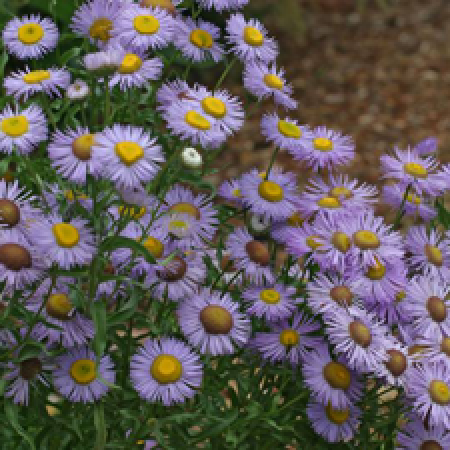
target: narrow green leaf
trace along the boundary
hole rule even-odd
[[[152,254],[148,250],[148,249],[138,242],[130,238],[125,237],[121,236],[111,236],[113,237],[108,237],[101,243],[100,248],[101,252],[104,252],[114,250],[118,248],[129,248],[135,251],[143,256],[148,262],[152,264],[156,264],[156,261]]]
[[[94,322],[95,328],[95,336],[93,344],[93,347],[98,359],[100,359],[104,352],[106,345],[106,304],[102,301],[97,301],[91,304],[91,315]]]
[[[94,424],[96,431],[96,437],[95,450],[104,450],[106,443],[106,426],[104,412],[104,408],[103,403],[97,403],[94,407]]]
[[[17,406],[9,401],[5,401],[4,406],[6,416],[14,430],[27,442],[29,446],[32,450],[36,450],[32,437],[23,429],[19,423],[18,410]]]

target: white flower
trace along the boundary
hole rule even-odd
[[[66,91],[66,94],[69,99],[74,100],[80,100],[86,98],[89,94],[89,88],[87,84],[82,80],[76,80],[73,84],[69,85]]]

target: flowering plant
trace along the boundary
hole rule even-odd
[[[0,438],[2,449],[66,449],[191,448],[230,449],[305,448],[450,449],[450,231],[450,213],[444,207],[443,196],[450,188],[450,166],[441,165],[436,156],[437,142],[432,138],[380,158],[387,182],[379,198],[377,189],[340,173],[356,154],[352,138],[325,126],[310,128],[285,114],[298,106],[283,70],[275,64],[280,47],[259,21],[245,16],[246,0],[106,0],[42,2],[29,0],[24,14],[3,8],[0,117],[0,391],[2,395]],[[228,138],[240,131],[250,108],[274,101],[277,109],[261,116],[261,133],[274,150],[268,163],[216,186],[209,179],[217,172]],[[297,184],[298,173],[282,171],[275,163],[279,151],[284,151],[315,173],[302,191]],[[240,67],[248,97],[245,103],[220,86],[233,68]],[[191,71],[218,67],[222,70],[213,87],[197,83]],[[398,210],[393,224],[375,213],[375,204],[380,198]],[[402,221],[406,214],[416,221],[407,230]]]

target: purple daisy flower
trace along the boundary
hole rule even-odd
[[[204,115],[211,123],[213,127],[219,127],[225,134],[230,135],[241,128],[244,122],[244,112],[243,107],[238,98],[232,96],[225,90],[220,90],[213,93],[203,86],[197,85],[188,95],[193,97],[195,100],[189,98],[181,99],[181,102],[192,105],[199,113]]]
[[[349,366],[361,373],[368,373],[377,369],[381,363],[387,360],[385,349],[387,341],[387,328],[376,320],[375,316],[358,307],[352,306],[345,311],[336,310],[326,316],[325,321],[328,336],[331,343],[335,345],[334,351],[338,354],[345,354],[348,360]]]
[[[192,191],[180,185],[175,185],[167,192],[164,199],[164,203],[161,208],[161,212],[176,213],[190,216],[195,225],[195,233],[190,233],[187,239],[189,246],[200,247],[204,247],[204,240],[210,241],[213,237],[219,223],[217,217],[217,211],[213,206],[210,199],[204,194],[194,195]]]
[[[226,245],[226,251],[229,251],[231,259],[233,260],[237,270],[243,270],[247,278],[256,284],[263,284],[264,280],[268,283],[273,283],[275,279],[269,265],[270,257],[268,249],[266,245],[260,241],[254,239],[245,228],[238,228],[231,233],[228,237]]]
[[[301,151],[304,142],[312,138],[311,131],[307,125],[299,125],[296,120],[286,117],[282,119],[275,113],[264,114],[261,120],[261,132],[264,137],[281,149],[296,149],[294,151]]]
[[[34,243],[39,250],[46,257],[48,267],[53,263],[57,263],[61,268],[68,269],[76,265],[82,265],[90,263],[96,251],[96,245],[94,236],[87,226],[87,222],[81,219],[77,218],[72,219],[70,223],[65,223],[60,216],[53,214],[45,219],[36,223],[31,226],[33,239]]]
[[[61,91],[64,92],[70,84],[70,73],[65,69],[54,68],[43,70],[37,70],[31,71],[27,66],[25,71],[19,70],[4,78],[3,85],[6,91],[6,94],[12,96],[19,101],[23,100],[26,101],[29,97],[41,92],[50,97],[61,97]]]
[[[397,445],[396,450],[445,450],[446,448],[450,448],[450,435],[447,428],[441,425],[433,427],[429,427],[425,428],[423,420],[413,413],[409,413],[407,416],[409,420],[406,425],[403,425],[399,430],[397,434]]]
[[[255,19],[249,19],[247,22],[242,14],[238,13],[233,15],[227,20],[226,27],[226,38],[229,44],[232,45],[232,51],[242,62],[249,63],[256,60],[267,62],[274,61],[278,53],[278,46],[275,40],[268,37],[267,31],[261,23]]]
[[[52,166],[66,179],[78,184],[86,184],[86,174],[98,175],[103,168],[98,159],[92,158],[92,148],[95,143],[96,136],[89,132],[89,128],[78,127],[75,129],[69,129],[64,132],[58,130],[54,133],[48,146],[48,153],[49,157],[52,161]]]
[[[199,349],[202,354],[210,354],[214,356],[225,354],[232,354],[235,350],[235,346],[241,347],[247,343],[251,332],[251,323],[245,315],[239,312],[239,305],[232,300],[228,293],[221,297],[219,292],[212,292],[208,289],[204,288],[197,294],[184,300],[180,305],[177,312],[178,320],[182,331],[191,345]]]
[[[364,307],[371,313],[375,314],[377,318],[383,322],[385,322],[390,326],[400,326],[405,323],[406,317],[400,305],[405,297],[404,289],[408,280],[405,278],[405,283],[400,290],[397,291],[393,297],[379,299],[374,296],[364,297]]]
[[[355,371],[351,370],[345,358],[341,357],[335,362],[330,357],[327,346],[325,344],[315,348],[309,355],[307,363],[302,368],[305,384],[311,391],[315,397],[314,398],[323,405],[331,404],[331,407],[338,409],[344,409],[349,407],[361,398],[364,385]]]
[[[408,372],[412,366],[413,360],[412,356],[408,352],[408,348],[396,340],[394,339],[390,339],[386,346],[386,351],[388,358],[383,364],[379,366],[376,376],[383,379],[388,384],[392,386],[405,386],[406,381],[408,376]]]
[[[163,338],[159,340],[148,339],[135,355],[131,358],[130,367],[130,377],[133,385],[140,397],[150,402],[156,402],[160,401],[166,406],[184,402],[186,398],[191,398],[195,396],[196,390],[200,388],[203,376],[203,370],[201,362],[197,354],[193,352],[191,348],[184,343],[172,338]]]
[[[174,44],[183,54],[187,58],[196,62],[200,62],[210,58],[215,62],[220,61],[223,57],[224,51],[222,46],[217,42],[220,37],[220,29],[214,25],[200,19],[195,21],[190,18],[176,20],[176,31],[174,35]]]
[[[427,338],[450,336],[450,316],[449,312],[450,304],[450,299],[447,297],[450,292],[450,285],[441,283],[431,276],[422,276],[411,279],[405,289],[406,296],[405,299],[400,305],[401,310],[412,326],[412,332],[416,337]]]
[[[400,188],[406,189],[409,184],[414,191],[420,195],[427,194],[431,196],[439,196],[446,188],[446,184],[439,173],[436,172],[440,164],[432,156],[423,157],[419,156],[418,151],[409,149],[403,151],[396,147],[394,150],[394,156],[386,155],[381,156],[380,160],[384,174],[382,178],[392,178],[397,180]]]
[[[217,195],[229,201],[237,206],[242,206],[242,199],[241,201],[242,196],[240,188],[240,179],[231,179],[226,181],[222,182],[217,191]]]
[[[107,46],[112,36],[112,33],[122,13],[124,5],[121,1],[99,0],[91,0],[82,4],[74,13],[71,20],[70,28],[77,34],[83,37],[87,37],[91,43],[102,49]]]
[[[352,237],[352,245],[349,250],[349,259],[355,267],[359,266],[366,269],[379,264],[395,263],[404,256],[402,236],[385,224],[382,217],[376,217],[372,211],[368,210],[354,217],[347,217],[345,223],[346,233]]]
[[[297,211],[297,204],[298,200],[297,193],[297,188],[294,177],[289,173],[284,174],[278,170],[272,170],[267,179],[262,178],[256,169],[252,169],[251,171],[242,175],[240,182],[242,198],[242,202],[246,205],[250,207],[250,211],[256,214],[265,216],[272,219],[286,219]]]
[[[4,25],[2,35],[2,39],[4,44],[8,51],[20,59],[39,59],[56,47],[59,35],[57,27],[53,21],[47,18],[42,18],[38,15],[32,15],[19,18],[15,17]]]
[[[405,248],[408,253],[407,259],[407,263],[413,271],[439,278],[443,280],[448,279],[450,272],[450,240],[445,238],[445,235],[431,228],[428,233],[425,225],[411,226],[405,238]]]
[[[242,292],[242,297],[243,301],[252,305],[245,311],[250,315],[254,315],[260,318],[264,317],[268,321],[276,321],[289,318],[297,308],[296,305],[302,301],[296,297],[296,288],[280,284],[276,284],[270,287],[250,287]]]
[[[12,230],[28,238],[30,220],[39,219],[41,215],[40,211],[33,207],[31,203],[37,201],[36,197],[32,195],[23,188],[19,188],[17,180],[12,183],[8,183],[0,179],[0,229],[7,229]]]
[[[117,187],[131,189],[135,187],[139,187],[141,183],[151,181],[160,169],[158,163],[164,162],[164,158],[161,147],[156,142],[156,138],[152,138],[149,133],[145,132],[142,128],[116,124],[111,127],[107,128],[101,133],[95,136],[95,142],[92,148],[92,157],[97,160],[103,167],[102,176],[109,179],[115,183]]]
[[[163,64],[160,58],[153,58],[149,59],[145,57],[145,52],[141,51],[137,52],[125,52],[125,50],[121,56],[121,63],[118,68],[116,73],[109,79],[109,87],[112,88],[116,85],[119,85],[121,90],[125,91],[134,87],[141,88],[149,85],[150,81],[158,80],[162,74]]]
[[[311,131],[311,139],[304,142],[303,147],[287,148],[295,160],[303,161],[309,167],[316,171],[323,168],[330,170],[339,166],[350,163],[354,157],[354,144],[352,138],[336,131],[330,130],[325,127],[318,127]]]
[[[206,9],[210,9],[214,8],[216,11],[221,12],[225,10],[237,9],[241,8],[247,4],[249,0],[198,0],[199,4]]]
[[[337,311],[343,310],[346,312],[347,308],[358,302],[357,296],[359,291],[359,278],[351,273],[347,273],[345,277],[341,277],[336,275],[326,275],[320,272],[316,277],[308,286],[308,294],[307,303],[315,314],[320,313],[325,315],[332,314]]]
[[[292,325],[287,319],[271,324],[271,332],[258,332],[249,342],[249,347],[254,349],[261,353],[263,359],[267,360],[273,364],[277,362],[288,361],[294,367],[304,363],[310,356],[311,350],[323,344],[323,338],[315,336],[308,335],[320,329],[320,324],[311,319],[306,318],[300,313],[296,313],[292,319]]]
[[[306,413],[315,431],[329,442],[335,443],[341,441],[348,441],[352,439],[359,425],[360,419],[362,414],[359,408],[352,404],[344,409],[334,409],[329,402],[326,406],[319,402],[311,400],[307,407]]]
[[[75,281],[65,277],[62,279],[58,279],[57,285],[53,287],[48,298],[47,295],[51,286],[52,282],[49,278],[45,279],[31,297],[27,301],[26,308],[36,314],[40,310],[40,315],[48,322],[56,327],[48,327],[45,323],[39,322],[34,325],[32,335],[36,340],[42,341],[46,338],[49,345],[60,343],[67,348],[84,345],[95,336],[95,329],[92,321],[76,310],[69,297],[69,288],[68,284]],[[42,308],[43,301],[46,305]]]
[[[407,196],[406,200],[403,206],[403,210],[407,216],[419,217],[428,222],[429,221],[436,217],[437,213],[433,206],[430,198],[422,197],[410,191]],[[405,191],[397,184],[393,185],[387,185],[383,186],[382,194],[382,198],[385,203],[391,205],[397,210],[399,209],[402,204]]]
[[[156,284],[153,290],[153,297],[162,300],[166,293],[168,298],[173,301],[177,301],[184,297],[196,295],[200,285],[204,280],[206,276],[206,267],[203,261],[202,256],[199,252],[191,251],[188,255],[180,256],[175,256],[171,261],[164,265],[158,265],[148,274],[144,282],[149,286]]]
[[[277,221],[273,221],[269,219],[265,219],[269,221],[270,230],[270,234],[272,238],[278,242],[283,243],[287,234],[289,234],[289,230],[299,228],[304,223],[304,219],[297,211],[286,219]],[[263,218],[266,216],[261,216],[259,217]]]
[[[35,147],[41,142],[47,140],[47,120],[41,108],[37,105],[31,104],[28,108],[21,110],[16,106],[14,111],[8,104],[0,114],[0,152],[4,152],[10,155],[14,150],[20,155],[26,155],[32,152]]]
[[[125,47],[137,52],[150,49],[155,50],[165,47],[172,42],[175,29],[175,23],[170,13],[165,9],[149,7],[144,7],[131,3],[122,12],[116,22],[112,33],[115,41],[119,42]]]
[[[443,426],[446,430],[450,428],[450,372],[448,367],[441,362],[433,364],[414,365],[408,373],[408,377],[406,383],[406,395],[412,400],[414,407],[414,411],[419,415],[422,420],[426,419],[429,424],[430,428]]]
[[[109,355],[103,356],[97,365],[95,353],[86,347],[80,347],[71,349],[65,354],[56,358],[55,364],[56,368],[53,372],[53,384],[58,392],[63,396],[73,402],[78,402],[89,403],[94,402],[105,395],[109,388],[103,381],[113,384],[115,381],[115,376],[114,365]]]
[[[226,133],[221,129],[215,117],[199,112],[200,105],[195,101],[181,101],[175,98],[170,105],[164,105],[163,108],[164,109],[163,116],[171,132],[185,140],[190,140],[193,145],[198,145],[205,147],[217,148],[224,143],[227,137]]]
[[[250,61],[245,67],[243,75],[243,82],[245,89],[255,96],[261,101],[272,96],[276,105],[282,106],[286,109],[295,109],[297,106],[297,101],[292,98],[292,86],[286,83],[284,69],[277,69],[275,64],[268,65],[263,62],[257,61]]]
[[[425,156],[429,154],[437,152],[438,142],[437,138],[433,137],[428,137],[421,141],[414,147],[414,151],[416,151],[417,152],[419,156]]]
[[[164,83],[158,90],[156,94],[156,98],[157,102],[161,105],[157,109],[164,111],[167,107],[171,105],[175,100],[179,101],[182,98],[188,96],[191,89],[185,80],[177,79],[172,81]]]
[[[423,358],[428,361],[432,363],[437,363],[441,361],[448,367],[450,367],[450,337],[438,334],[432,336],[428,338],[423,338],[419,337],[417,340],[417,344],[426,348],[423,353]]]
[[[23,235],[19,234],[13,230],[6,229],[1,231],[0,236],[0,282],[6,281],[5,292],[21,289],[27,285],[37,280],[42,276],[45,269],[45,264],[42,254],[39,249],[29,243],[29,242]]]

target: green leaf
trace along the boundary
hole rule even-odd
[[[100,253],[117,249],[118,248],[129,248],[135,251],[143,256],[148,262],[152,264],[156,264],[156,261],[152,254],[141,244],[133,239],[121,236],[111,236],[113,237],[108,237],[101,243],[100,248]]]
[[[25,343],[20,350],[19,353],[17,360],[19,362],[35,357],[42,354],[45,349],[45,345],[39,342],[29,340],[29,341],[25,342]]]
[[[106,443],[106,426],[104,412],[104,408],[103,403],[98,403],[94,405],[94,424],[96,431],[96,437],[95,450],[104,450]]]
[[[18,409],[16,405],[15,405],[9,401],[5,401],[4,406],[6,416],[11,425],[18,434],[27,442],[29,446],[32,450],[36,450],[32,437],[23,429],[19,423],[18,413]]]
[[[4,75],[4,72],[6,64],[8,60],[8,54],[5,49],[3,51],[0,57],[0,79],[2,79]]]
[[[95,336],[93,344],[93,347],[98,359],[100,359],[104,352],[106,345],[106,304],[102,301],[96,301],[91,304],[91,315],[94,322],[95,328]]]
[[[81,51],[81,47],[73,47],[62,54],[60,60],[60,64],[63,66],[67,64],[69,60],[70,60],[80,55]]]

